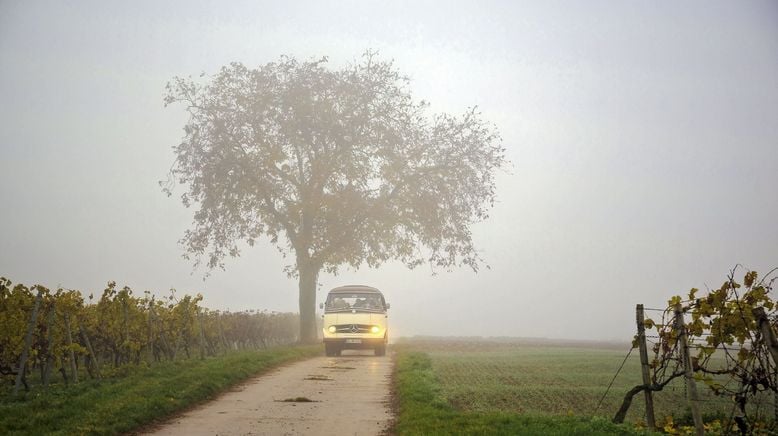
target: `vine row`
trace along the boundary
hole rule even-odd
[[[0,276],[0,378],[5,389],[13,389],[14,395],[22,388],[29,390],[32,383],[38,383],[46,387],[56,378],[67,384],[78,382],[79,377],[98,378],[115,375],[128,365],[147,365],[166,360],[197,357],[202,358],[236,350],[255,349],[297,342],[299,323],[298,314],[251,310],[236,312],[209,310],[201,305],[202,294],[178,296],[174,288],[163,299],[147,291],[138,297],[129,287],[118,288],[115,282],[109,282],[96,302],[91,294],[85,297],[79,290],[58,289],[54,291],[40,285],[28,287]]]

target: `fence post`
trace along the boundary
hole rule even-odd
[[[35,327],[40,304],[42,298],[43,290],[39,286],[38,292],[35,298],[33,309],[25,336],[24,348],[23,348],[19,363],[14,386],[13,393],[14,397],[17,394],[24,378],[25,369],[32,341],[32,337]]]
[[[645,322],[644,308],[643,304],[637,304],[636,309],[636,319],[638,335],[637,339],[639,347],[642,375],[644,385],[651,386],[652,384],[649,371],[649,367],[644,320]],[[654,408],[652,392],[649,388],[644,391],[646,406],[646,420],[649,430],[654,431],[656,427],[654,412]]]
[[[683,313],[680,304],[676,304],[674,312],[675,314],[675,327],[678,332],[678,336],[679,348],[684,369],[687,388],[688,399],[692,414],[695,426],[696,434],[700,436],[704,435],[704,425],[699,408],[699,400],[693,373],[689,352],[687,338],[687,334],[683,317]]]

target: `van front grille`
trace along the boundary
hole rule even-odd
[[[338,333],[369,333],[372,325],[359,324],[343,324],[341,325],[335,325],[336,331]]]

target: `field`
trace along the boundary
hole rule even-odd
[[[631,354],[607,395],[600,404],[607,387],[621,365],[630,346],[626,344],[529,340],[479,340],[410,339],[395,346],[401,356],[417,353],[429,358],[436,400],[455,411],[473,416],[498,413],[504,416],[519,416],[541,418],[592,418],[610,420],[620,405],[626,391],[641,382],[639,361],[636,350]],[[677,423],[692,423],[687,409],[684,382],[679,378],[661,392],[654,394],[657,422],[661,425],[669,416]],[[713,396],[704,386],[700,386],[703,414],[708,422],[714,419],[728,420],[733,410],[733,404],[729,398]],[[643,394],[635,397],[625,422],[632,424],[644,421],[644,405]],[[754,405],[763,414],[772,414],[772,402],[762,398],[761,403]]]

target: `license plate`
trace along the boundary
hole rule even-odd
[[[362,342],[362,340],[360,339],[346,339],[346,341],[344,342],[351,344],[361,344]]]

